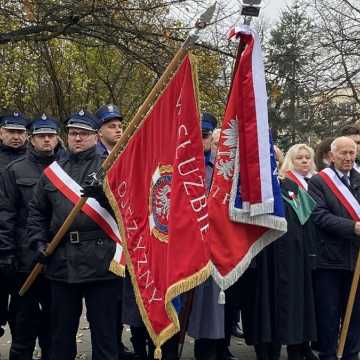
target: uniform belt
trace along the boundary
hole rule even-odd
[[[65,239],[68,239],[71,244],[78,244],[81,242],[86,241],[97,240],[101,238],[107,237],[105,233],[103,231],[99,230],[94,230],[96,231],[73,231],[69,232],[65,235]]]

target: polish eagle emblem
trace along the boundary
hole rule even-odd
[[[161,165],[156,168],[152,178],[149,195],[149,220],[150,232],[154,237],[163,242],[168,242],[168,224],[170,208],[171,182],[173,169],[171,165]]]
[[[223,147],[218,152],[218,159],[215,165],[218,175],[222,176],[225,180],[229,180],[233,178],[234,172],[235,159],[236,155],[237,145],[238,140],[237,137],[238,132],[237,121],[236,119],[231,119],[229,123],[229,127],[223,130]]]

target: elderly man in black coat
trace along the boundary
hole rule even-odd
[[[318,344],[319,356],[321,360],[335,360],[338,337],[342,320],[345,310],[351,284],[358,247],[360,243],[360,222],[353,218],[345,207],[341,196],[346,197],[355,209],[359,206],[360,198],[360,174],[353,169],[356,155],[356,144],[352,139],[345,137],[340,137],[331,142],[331,167],[312,177],[309,184],[309,192],[318,205],[313,213],[313,220],[318,226],[318,243],[319,259],[318,268],[315,273],[314,282],[318,329]],[[347,340],[345,346],[343,359],[350,360],[358,359],[358,353],[360,349],[360,296],[358,292],[355,302]]]

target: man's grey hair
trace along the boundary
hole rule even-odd
[[[331,145],[330,146],[331,152],[336,152],[338,143],[343,140],[349,140],[354,143],[353,144],[356,151],[357,144],[349,137],[345,136],[341,136],[332,141]]]

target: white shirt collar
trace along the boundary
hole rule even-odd
[[[360,167],[355,161],[353,168],[359,173],[360,173]]]
[[[335,168],[335,170],[340,178],[341,178],[345,175],[348,175],[346,176],[350,177],[350,171],[349,171],[345,173]]]

